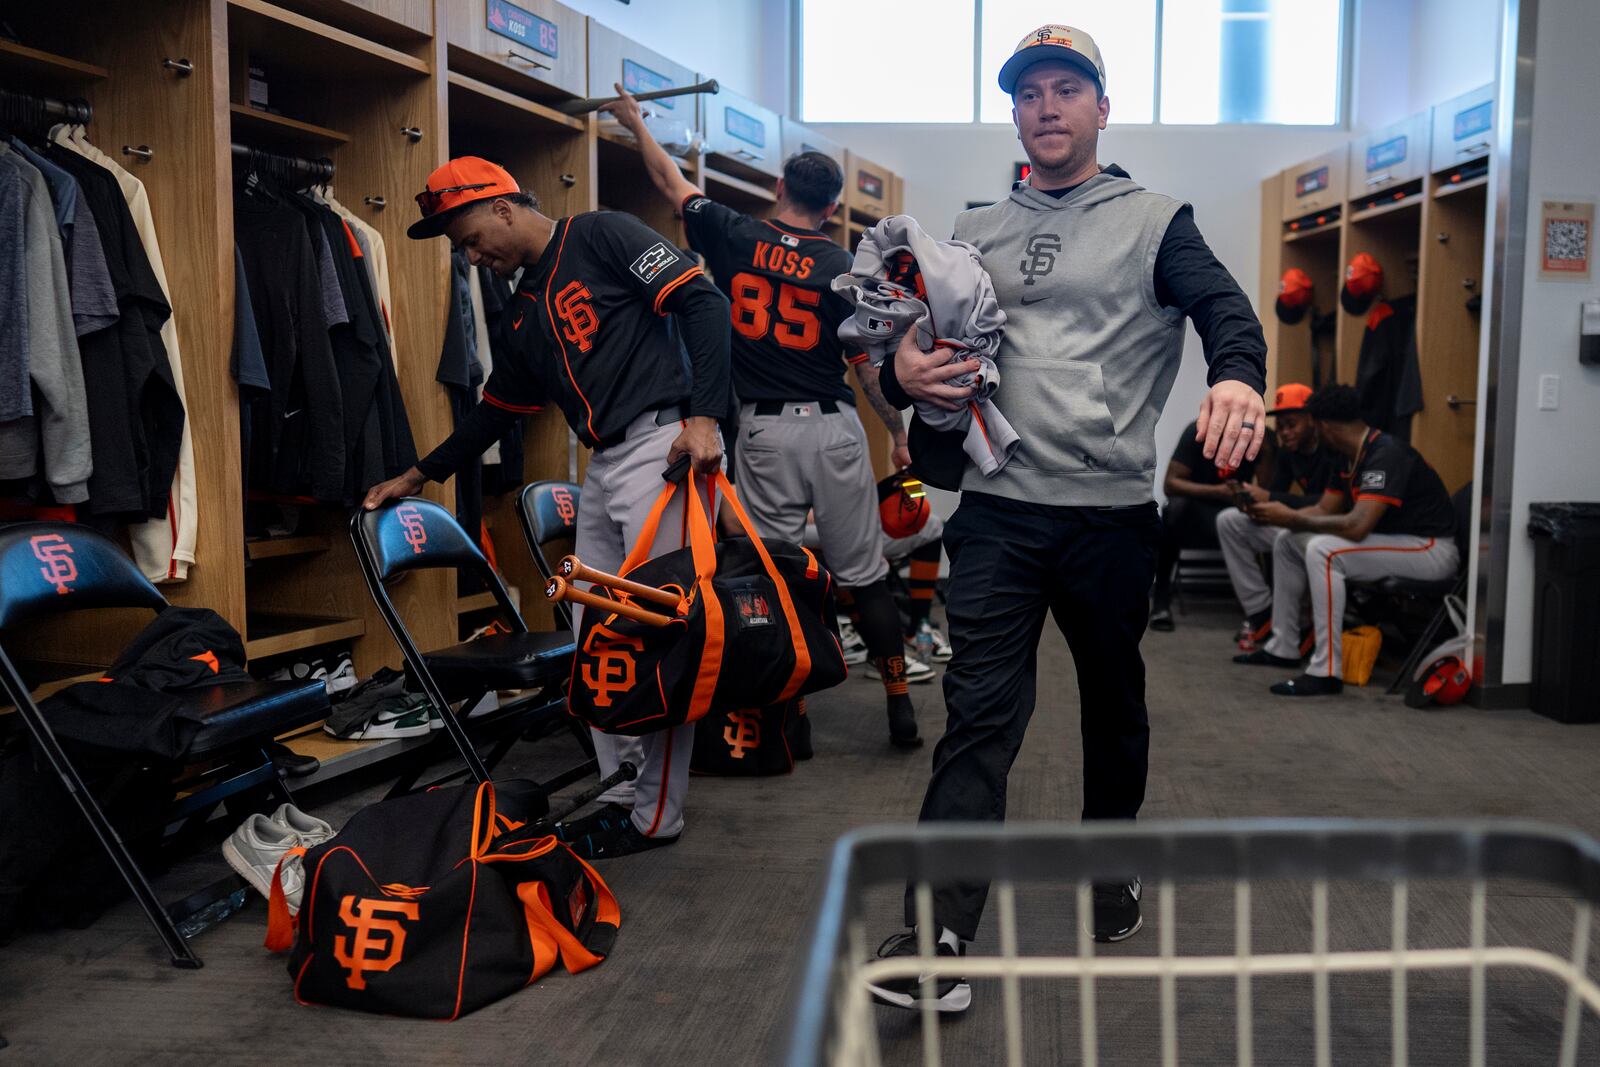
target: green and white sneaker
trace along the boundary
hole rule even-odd
[[[420,694],[407,694],[403,698],[379,704],[370,716],[336,726],[330,721],[324,724],[324,731],[343,740],[368,740],[424,736],[434,729],[435,717],[426,697]]]

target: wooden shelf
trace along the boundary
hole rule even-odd
[[[239,43],[270,57],[273,71],[290,76],[304,76],[313,81],[331,81],[349,76],[409,74],[417,77],[429,75],[429,63],[411,55],[262,0],[228,0],[230,31],[246,31],[238,35]]]
[[[77,86],[107,78],[110,74],[105,68],[0,39],[0,71],[21,75],[23,85],[56,88]]]
[[[754,182],[718,171],[706,166],[703,171],[708,189],[715,186],[734,191],[744,196],[770,204],[775,204],[777,199],[774,191]]]
[[[1432,194],[1434,199],[1439,199],[1486,186],[1489,179],[1487,173],[1461,182],[1441,184],[1435,187]]]
[[[1282,239],[1285,244],[1324,238],[1337,239],[1340,228],[1338,219],[1320,226],[1311,229],[1288,232],[1284,233]]]
[[[493,593],[488,591],[458,598],[457,603],[458,613],[464,614],[470,612],[496,608],[498,605]]]
[[[364,620],[290,615],[262,612],[249,614],[247,625],[251,637],[246,642],[246,655],[249,660],[256,660],[339,641],[351,640],[363,636],[365,628]]]
[[[1349,216],[1350,222],[1356,223],[1419,208],[1424,198],[1420,191],[1402,199],[1381,204],[1361,210],[1355,211]]]
[[[860,223],[852,219],[847,224],[847,229],[850,234],[861,234],[871,227],[866,224]]]
[[[329,536],[312,535],[271,538],[247,542],[247,556],[251,561],[317,554],[328,550],[332,544],[332,540]]]
[[[521,125],[529,122],[575,132],[585,131],[586,123],[582,120],[461,73],[450,71],[448,77],[452,116],[459,115],[470,120],[478,118]]]
[[[350,142],[349,135],[333,129],[255,109],[246,104],[230,104],[233,127],[243,140],[252,142],[253,146],[266,148],[284,144],[302,145],[317,144],[336,146]]]

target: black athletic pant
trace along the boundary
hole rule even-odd
[[[968,491],[945,529],[944,544],[951,563],[946,605],[953,656],[943,677],[948,724],[934,752],[933,770],[921,812],[922,821],[1004,821],[1008,773],[1019,750],[1035,704],[1037,648],[1048,611],[1065,636],[1076,664],[1080,694],[1085,793],[1082,815],[1086,819],[1135,818],[1143,801],[1148,764],[1148,721],[1144,695],[1144,666],[1138,646],[1148,619],[1148,600],[1161,526],[1154,503],[1124,508],[1047,508]],[[934,918],[965,941],[974,938],[988,890],[986,883],[934,886]],[[916,924],[912,886],[906,893],[906,925]]]
[[[1166,607],[1170,599],[1172,578],[1181,550],[1185,548],[1218,548],[1219,544],[1215,530],[1217,517],[1228,505],[1219,502],[1188,497],[1171,497],[1162,511],[1162,529],[1153,596],[1157,607]]]

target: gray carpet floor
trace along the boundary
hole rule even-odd
[[[848,828],[915,817],[932,748],[904,755],[886,745],[878,684],[857,678],[810,700],[817,757],[788,778],[694,781],[685,836],[678,845],[602,867],[621,902],[624,924],[612,958],[581,976],[555,975],[451,1025],[377,1017],[295,1004],[283,960],[261,949],[266,910],[260,901],[197,939],[205,969],[190,973],[170,968],[140,913],[125,903],[87,930],[27,935],[0,950],[0,1063],[89,1065],[326,1062],[345,1064],[740,1065],[781,1062],[792,991],[831,843]],[[1373,688],[1315,701],[1284,702],[1265,693],[1278,673],[1228,663],[1235,614],[1223,603],[1191,603],[1176,633],[1146,636],[1153,740],[1146,818],[1266,816],[1532,817],[1600,835],[1600,727],[1565,727],[1523,711],[1412,711]],[[1074,669],[1059,634],[1048,630],[1040,653],[1040,706],[1011,779],[1010,810],[1016,818],[1074,820],[1081,782]],[[1564,992],[1554,981],[1521,972],[1490,977],[1488,1043],[1490,1064],[1554,1064]],[[1411,1064],[1467,1063],[1467,979],[1458,973],[1414,976],[1411,981]],[[1389,980],[1381,977],[1333,978],[1333,1052],[1337,1064],[1390,1063]],[[1291,976],[1255,982],[1255,1063],[1312,1063],[1311,981]],[[1100,1063],[1159,1063],[1156,984],[1126,980],[1098,985]],[[1490,941],[1570,952],[1572,901],[1540,885],[1495,885],[1491,896]],[[1192,979],[1179,984],[1179,1052],[1183,1064],[1234,1063],[1236,1029],[1232,980]],[[1022,989],[1027,1063],[1081,1063],[1076,984],[1029,980]],[[999,986],[975,982],[975,1008],[940,1029],[944,1064],[1003,1062]],[[1232,888],[1184,885],[1177,902],[1179,952],[1229,952],[1233,939]],[[1077,922],[1069,887],[1027,887],[1017,894],[1024,953],[1071,953]],[[1302,950],[1309,944],[1309,892],[1303,884],[1271,882],[1257,886],[1253,919],[1262,949]],[[1388,935],[1388,891],[1371,885],[1335,886],[1331,903],[1334,947],[1381,947]],[[1466,888],[1446,884],[1412,889],[1413,938],[1420,945],[1466,944]],[[877,1018],[885,1063],[922,1063],[917,1018],[882,1008]],[[502,773],[537,773],[573,754],[566,740],[515,749]],[[160,879],[172,898],[221,873],[220,860],[201,856]],[[937,684],[914,687],[924,733],[936,737],[943,710]],[[897,929],[898,895],[879,891],[866,904],[885,936]],[[1588,1017],[1578,1063],[1600,1065],[1600,1020]],[[335,824],[376,794],[372,789],[319,808]],[[1155,953],[1155,923],[1112,953]],[[995,951],[994,922],[987,922],[973,951]]]

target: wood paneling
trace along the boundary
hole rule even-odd
[[[553,0],[518,0],[516,5],[556,25],[555,57],[531,44],[517,41],[488,28],[486,0],[449,0],[446,28],[450,66],[525,96],[547,98],[562,98],[587,95],[588,76],[587,17]]]
[[[1413,421],[1412,443],[1428,458],[1452,493],[1472,477],[1474,468],[1479,351],[1479,315],[1467,309],[1468,298],[1483,293],[1482,271],[1487,189],[1483,185],[1428,201],[1423,214],[1418,320],[1418,351],[1427,353],[1422,365],[1424,408]],[[1452,408],[1448,402],[1451,395],[1465,401]]]

